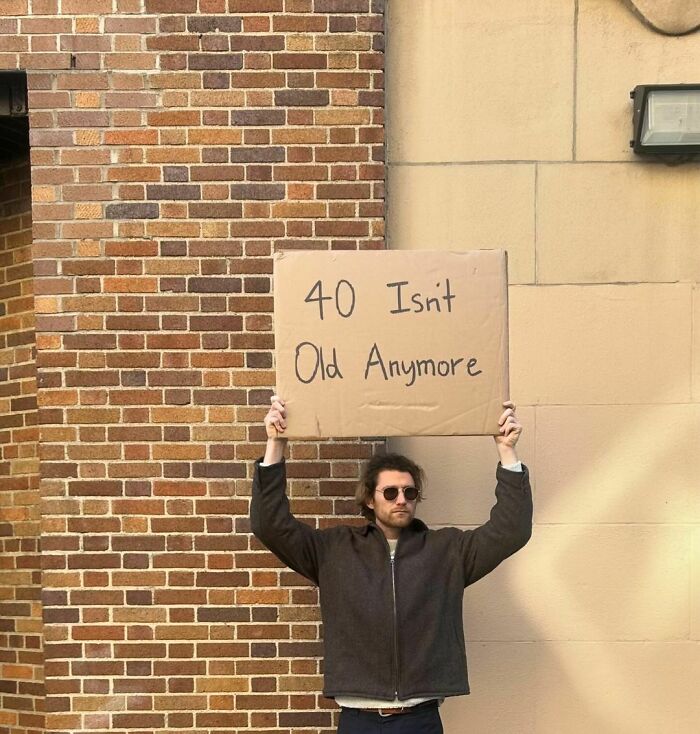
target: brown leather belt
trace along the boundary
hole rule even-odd
[[[379,709],[372,708],[360,709],[363,711],[370,713],[374,713],[380,715],[378,716],[386,717],[408,713],[412,711],[413,707],[396,707],[392,708],[377,708]]]
[[[387,708],[364,708],[359,710],[366,712],[378,714],[379,716],[386,717],[404,714],[411,713],[420,708],[436,705],[436,700],[434,699],[412,706],[407,706]]]

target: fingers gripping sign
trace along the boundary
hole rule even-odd
[[[286,437],[283,435],[287,427],[285,400],[274,394],[271,398],[271,405],[264,419],[264,423],[267,437],[267,442],[265,454],[263,461],[264,464],[272,464],[279,463],[284,457],[284,452],[287,441]]]
[[[498,420],[500,434],[493,436],[501,459],[501,464],[511,464],[518,461],[515,448],[522,432],[523,428],[516,415],[516,405],[511,401],[507,401],[502,404],[505,409]]]
[[[515,412],[516,408],[512,401],[507,401],[502,404],[506,408],[499,418],[500,435],[496,437],[496,443],[504,443],[511,447],[515,447],[523,428],[516,416]]]
[[[286,414],[285,401],[276,395],[271,396],[271,406],[264,420],[266,431],[268,438],[277,438],[286,430]]]

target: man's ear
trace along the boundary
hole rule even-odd
[[[374,499],[372,498],[366,502],[366,505],[369,509],[374,510]]]

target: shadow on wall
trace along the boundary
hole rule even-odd
[[[690,639],[691,599],[689,591],[692,533],[700,518],[700,499],[691,461],[686,461],[700,426],[700,405],[669,405],[537,407],[526,427],[536,440],[523,448],[523,458],[535,467],[535,529],[529,545],[492,574],[468,589],[465,595],[465,621],[472,696],[447,700],[442,711],[446,732],[465,732],[465,722],[479,731],[519,734],[547,732],[614,734],[666,731],[690,734],[700,710],[688,682],[700,672],[696,643]],[[487,451],[484,438],[415,438],[392,442],[392,449],[407,452],[425,466],[428,476],[445,474],[441,461],[466,466],[461,476],[492,486],[494,455]],[[441,505],[456,510],[454,473],[444,485],[429,481],[428,500],[422,511],[432,526],[457,523],[448,516],[439,517]],[[484,491],[463,493],[457,524],[469,527],[485,520]],[[562,451],[565,441],[577,450]]]

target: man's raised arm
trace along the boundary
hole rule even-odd
[[[265,417],[265,425],[268,438],[264,458],[255,464],[251,505],[251,528],[255,536],[287,566],[317,583],[321,548],[320,532],[297,520],[291,513],[286,492],[286,465],[283,461],[287,440],[282,434],[286,428],[286,408],[283,400],[277,396],[272,396],[270,409]]]
[[[514,404],[510,401],[503,403],[505,409],[499,420],[500,434],[494,437],[501,462],[497,469],[496,503],[492,509],[489,520],[478,528],[464,532],[462,538],[462,551],[465,575],[465,586],[473,583],[491,571],[505,559],[524,546],[529,540],[532,530],[532,496],[527,468],[522,465],[516,453],[516,445],[522,432],[522,427],[517,418]]]

